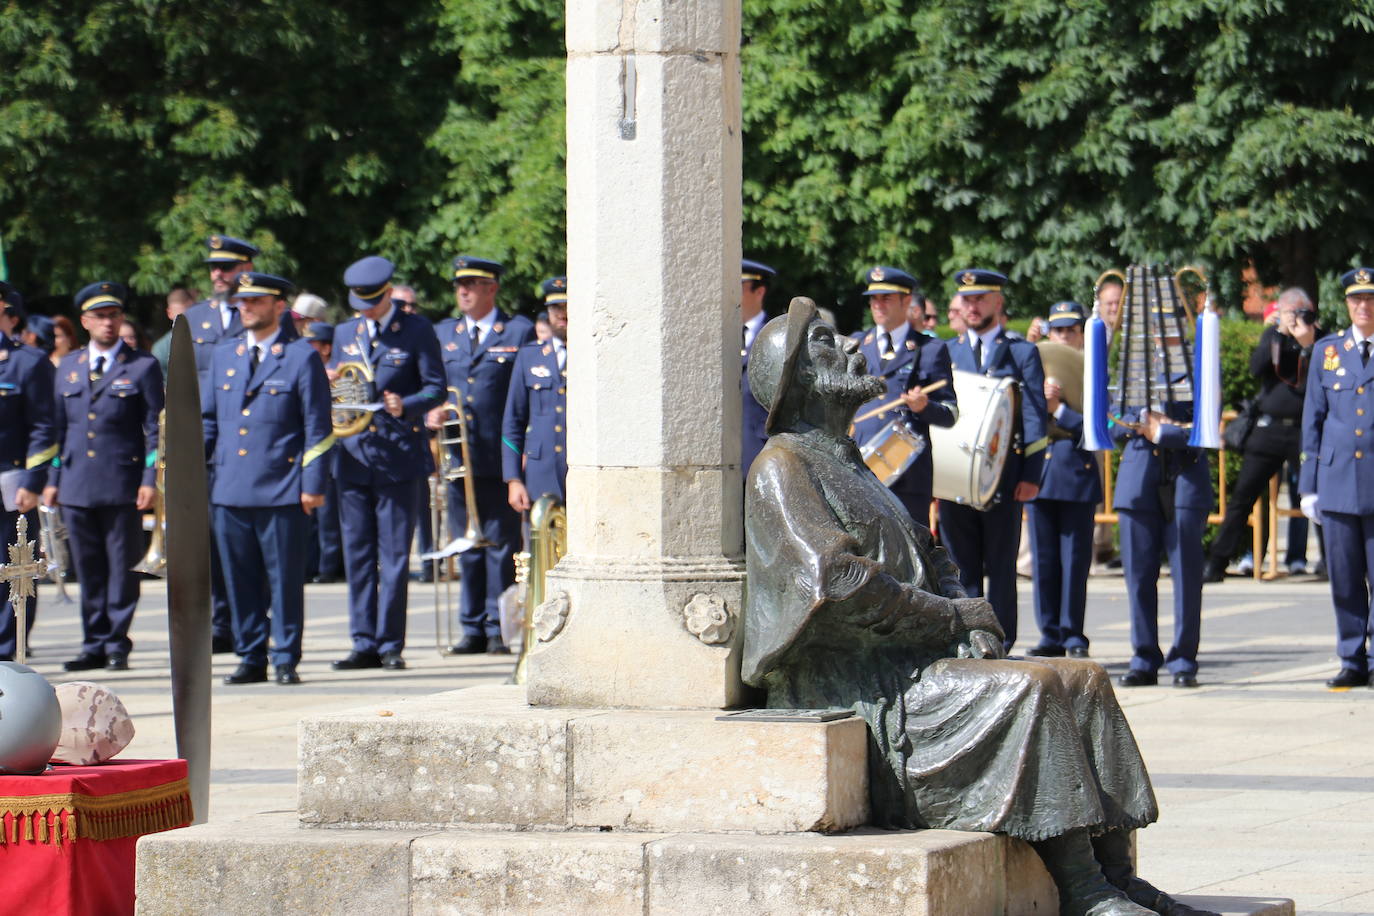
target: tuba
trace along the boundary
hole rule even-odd
[[[558,562],[567,551],[567,515],[565,505],[554,496],[546,494],[535,502],[530,512],[529,550],[523,557],[517,556],[517,569],[523,574],[524,592],[521,648],[512,682],[516,684],[525,684],[529,657],[536,639],[534,631],[534,611],[544,600],[544,577]]]
[[[331,385],[331,412],[333,435],[337,438],[346,438],[359,434],[371,424],[374,415],[379,406],[376,402],[373,371],[366,361],[351,361],[342,363],[335,367],[336,376]]]
[[[164,409],[159,413],[158,444],[156,463],[155,490],[150,544],[142,560],[132,568],[132,571],[159,578],[165,577],[167,565],[166,544],[165,487],[166,462],[165,456],[166,410]]]

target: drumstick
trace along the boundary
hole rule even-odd
[[[855,424],[876,416],[901,404],[903,400],[900,398],[878,406],[856,417],[851,423]],[[947,385],[949,380],[942,379],[920,388],[920,392],[927,393],[935,391]]]

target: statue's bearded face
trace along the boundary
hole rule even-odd
[[[838,335],[830,325],[815,320],[807,329],[806,358],[802,373],[813,396],[825,401],[834,401],[851,410],[855,410],[864,403],[886,393],[886,386],[882,379],[868,374],[866,358],[859,351],[857,341]]]

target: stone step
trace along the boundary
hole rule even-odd
[[[860,826],[869,820],[865,723],[857,717],[825,723],[717,721],[719,710],[587,710],[528,706],[521,687],[490,685],[301,720],[299,731],[299,816],[309,826],[420,827],[470,826],[518,829],[612,829],[658,832],[832,832]]]
[[[225,824],[210,824],[147,836],[138,843],[137,884],[139,916],[335,914],[408,912],[415,915],[444,913],[619,914],[666,916],[905,913],[935,916],[1046,916],[1057,912],[1057,895],[1035,853],[1024,843],[995,835],[936,830],[901,832],[862,830],[839,835],[801,834],[765,836],[604,832],[514,832],[322,829],[301,827],[289,814],[269,814]],[[1291,902],[1272,899],[1184,897],[1188,901],[1230,916],[1294,916]]]

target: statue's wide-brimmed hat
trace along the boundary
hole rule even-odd
[[[776,433],[781,419],[781,408],[794,379],[795,368],[809,324],[818,317],[817,307],[810,298],[797,297],[791,300],[787,314],[770,320],[758,334],[751,352],[749,366],[749,380],[751,391],[762,406],[769,410],[764,431],[769,435]]]

